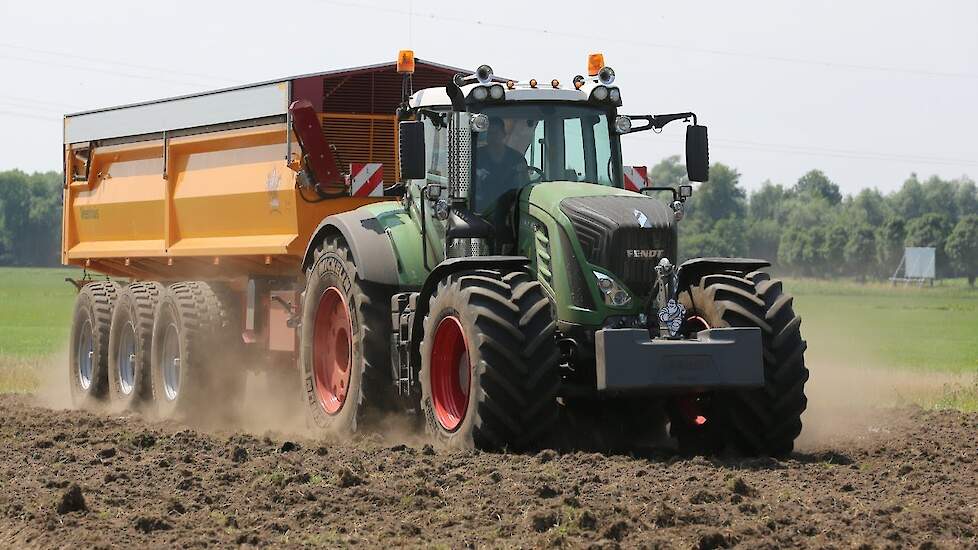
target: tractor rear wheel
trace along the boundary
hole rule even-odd
[[[309,423],[313,428],[326,433],[345,435],[355,432],[370,414],[386,410],[392,401],[393,387],[390,370],[390,289],[359,279],[352,255],[344,241],[339,236],[328,236],[315,252],[315,260],[306,273],[306,285],[303,297],[299,366],[303,398]]]
[[[108,379],[107,372],[109,349],[109,338],[113,309],[119,288],[117,283],[109,281],[87,283],[80,290],[76,300],[70,337],[69,382],[73,404],[78,407],[105,399]]]
[[[129,409],[133,409],[151,397],[151,352],[153,321],[159,297],[164,288],[159,282],[138,282],[128,285],[119,292],[112,318],[109,340],[108,381],[110,401]]]
[[[481,269],[454,273],[440,283],[430,299],[421,346],[421,371],[422,405],[428,430],[441,442],[454,447],[475,447],[486,450],[524,450],[549,443],[558,420],[559,406],[556,397],[560,380],[558,368],[559,354],[554,338],[555,323],[550,302],[536,278],[526,271],[507,272],[496,270]]]
[[[219,294],[219,289],[206,282],[195,281],[174,283],[161,294],[154,318],[151,350],[151,389],[157,412],[162,418],[211,417],[216,413],[229,411],[239,399],[247,371],[234,361],[240,348],[240,332],[228,307],[229,300]]]
[[[694,330],[725,327],[757,327],[761,329],[763,345],[764,386],[755,390],[718,392],[675,400],[671,409],[671,432],[679,440],[680,448],[687,451],[708,453],[730,451],[748,455],[785,456],[793,450],[794,439],[802,432],[801,416],[807,405],[804,388],[809,376],[803,357],[806,345],[800,334],[801,319],[793,312],[791,296],[783,292],[782,283],[762,271],[747,274],[726,272],[704,276],[699,283],[679,296],[689,315],[687,326],[695,325]]]

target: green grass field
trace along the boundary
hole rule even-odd
[[[944,281],[934,287],[916,288],[892,287],[886,284],[858,284],[850,282],[791,279],[785,282],[785,289],[795,296],[795,308],[803,318],[803,333],[809,344],[808,361],[816,377],[818,364],[840,365],[846,369],[894,369],[906,377],[918,373],[945,373],[970,382],[943,386],[939,393],[931,392],[913,396],[912,400],[926,405],[978,410],[978,291],[967,288],[962,280]],[[65,352],[75,293],[74,288],[64,281],[65,277],[79,277],[78,270],[0,268],[0,391],[32,391],[38,383],[35,365]]]

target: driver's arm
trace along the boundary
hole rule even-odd
[[[516,183],[518,187],[523,187],[529,183],[529,170],[528,165],[524,156],[513,150],[516,159],[517,159],[515,168],[516,176]]]

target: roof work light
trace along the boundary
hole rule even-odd
[[[413,50],[400,50],[398,54],[396,65],[397,73],[408,74],[413,74],[415,71],[415,59]]]
[[[599,72],[605,65],[604,61],[604,57],[602,53],[593,53],[588,56],[588,75],[592,77],[598,76]]]

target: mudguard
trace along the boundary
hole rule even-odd
[[[728,258],[709,257],[705,258],[694,258],[682,263],[678,269],[677,276],[677,288],[684,289],[697,284],[702,277],[709,274],[718,273],[729,270],[747,273],[771,266],[770,262],[765,260],[745,258]]]
[[[376,214],[364,208],[327,216],[319,225],[308,243],[303,258],[302,269],[306,270],[312,263],[316,244],[322,241],[323,237],[330,231],[337,231],[343,236],[353,255],[359,277],[363,280],[386,285],[395,286],[399,284],[397,259],[386,227],[377,219]]]

